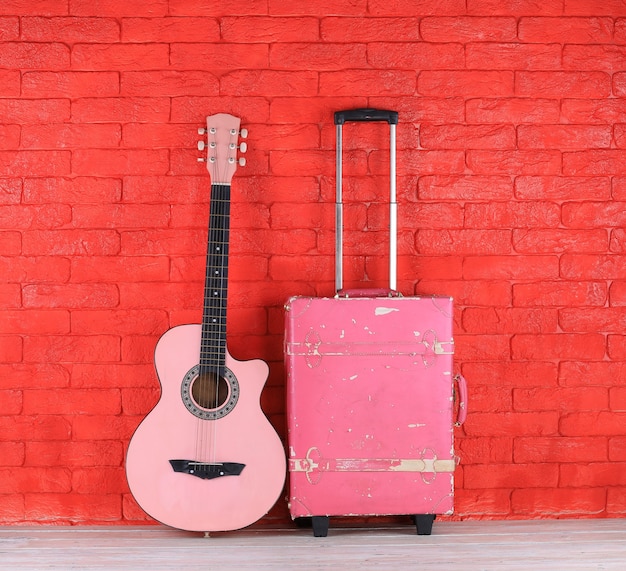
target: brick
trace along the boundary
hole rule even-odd
[[[419,19],[410,17],[394,18],[359,17],[355,18],[347,17],[336,17],[332,16],[322,18],[319,23],[319,38],[326,42],[334,42],[367,43],[385,41],[391,37],[400,42],[411,42],[420,40]],[[305,29],[307,33],[312,33],[313,28],[310,23]],[[310,41],[314,41],[318,38],[309,38]],[[289,33],[289,27],[286,32]]]
[[[590,150],[564,153],[563,158],[563,172],[567,175],[609,175],[613,174],[622,175],[626,172],[626,168],[623,163],[626,159],[626,151],[618,150]]]
[[[398,214],[399,226],[408,228],[439,229],[461,228],[463,224],[463,213],[459,204],[443,203],[413,203],[403,205]],[[380,203],[371,206],[368,210],[368,228],[381,230],[388,227],[388,206]]]
[[[516,135],[514,127],[510,125],[426,125],[421,125],[420,134],[420,142],[422,147],[428,149],[512,149],[516,147]]]
[[[560,224],[560,210],[558,205],[545,202],[518,202],[500,203],[492,202],[490,203],[471,203],[466,205],[465,212],[465,226],[469,228],[531,228],[535,227],[546,228],[554,228]]]
[[[607,514],[622,514],[626,513],[626,509],[624,507],[626,504],[626,488],[610,487],[607,491],[606,510]]]
[[[448,96],[481,97],[511,97],[514,93],[514,74],[509,71],[427,71],[420,72],[418,79],[417,92],[421,95],[439,95],[444,93]]]
[[[607,453],[607,439],[603,437],[588,437],[582,436],[576,437],[550,436],[548,437],[523,437],[514,439],[513,450],[513,455],[515,463],[552,462],[567,463],[590,462],[600,462],[608,460]]]
[[[609,395],[610,397],[610,402],[609,406],[610,410],[617,412],[626,412],[626,390],[622,387],[615,387],[610,389]]]
[[[611,195],[611,180],[607,177],[575,177],[553,176],[518,176],[515,180],[515,197],[524,200],[535,200],[539,199],[560,201],[567,200],[608,200]]]
[[[513,490],[511,498],[512,513],[524,516],[565,517],[576,515],[600,514],[605,511],[607,493],[605,487],[599,487],[587,489],[563,488],[550,488],[543,489],[519,489]]]
[[[107,176],[130,174],[136,175],[140,174],[155,175],[166,174],[169,164],[167,150],[120,150],[114,149],[83,150],[79,149],[73,152],[72,159],[72,172],[80,176],[98,175]]]
[[[545,3],[535,0],[519,0],[512,2],[503,3],[496,0],[468,0],[467,13],[471,15],[492,15],[523,16],[562,16],[562,4]]]
[[[525,334],[515,335],[511,341],[511,353],[514,360],[582,359],[595,360],[600,360],[604,358],[606,345],[604,335],[595,333],[587,333],[581,334],[573,333],[550,334],[532,335]]]
[[[613,282],[610,287],[609,306],[626,306],[626,282]]]
[[[296,149],[315,148],[319,143],[319,130],[317,126],[313,125],[269,125],[265,126],[253,127],[254,131],[249,137],[249,145],[253,145],[255,149],[271,151],[273,149]],[[251,198],[247,188],[244,196]],[[249,186],[251,191],[258,183],[253,184]],[[239,181],[238,188],[242,188],[242,181]],[[274,184],[271,189],[274,191]]]
[[[564,121],[576,124],[603,124],[620,123],[626,121],[626,107],[620,99],[564,99],[562,103],[562,117]]]
[[[37,337],[33,336],[24,338],[24,362],[49,361],[59,363],[86,362],[105,362],[120,361],[120,342],[119,337],[112,335],[94,335],[84,336],[73,335],[69,336],[53,336]]]
[[[128,256],[142,255],[151,257],[155,255],[164,255],[198,254],[206,251],[206,231],[201,236],[197,233],[183,232],[177,229],[161,228],[163,229],[152,229],[136,230],[123,232],[121,237],[122,253]]]
[[[622,44],[626,43],[626,20],[622,18],[615,20],[614,29],[614,40],[616,44]]]
[[[151,388],[138,388],[124,389],[122,392],[122,409],[124,414],[129,415],[145,415],[149,413],[156,404],[159,398],[160,392],[155,386]]]
[[[489,334],[536,333],[554,333],[557,329],[557,315],[556,310],[516,308],[465,308],[463,312],[463,330],[468,333]]]
[[[19,416],[0,416],[0,441],[23,441],[25,434],[28,434],[30,441],[45,441],[70,440],[73,425],[64,417],[51,415],[40,415],[33,417],[21,415]],[[37,485],[32,487],[36,489]]]
[[[156,228],[167,227],[171,216],[170,209],[165,205],[131,204],[115,204],[113,205],[77,205],[72,208],[73,215],[72,226],[76,228],[115,228],[119,230],[127,228]]]
[[[85,442],[63,441],[44,442],[30,441],[25,443],[25,466],[45,466],[56,467],[79,466],[83,467],[120,466],[124,456],[124,449],[121,442],[108,441],[104,442]]]
[[[163,69],[171,66],[175,69],[182,70],[188,69],[229,70],[237,69],[248,70],[264,70],[269,67],[269,48],[268,44],[202,43],[173,43],[170,48],[171,54],[169,63],[163,66],[155,67],[155,69]]]
[[[51,151],[0,151],[0,176],[35,176],[39,175],[44,176],[61,176],[70,174],[70,151]]]
[[[0,321],[0,334],[56,334],[69,333],[70,329],[70,316],[68,311],[62,310],[32,310],[26,311],[22,309],[13,310],[6,308],[3,311],[2,321]]]
[[[366,66],[366,46],[362,44],[342,43],[277,43],[271,46],[269,57],[269,67],[284,70],[333,70],[351,68],[362,68]]]
[[[497,463],[511,463],[513,459],[513,438],[505,437],[480,437],[472,438],[464,437],[458,441],[458,451],[464,465],[479,464],[484,462]]]
[[[613,76],[613,90],[615,95],[619,97],[623,97],[626,92],[626,74],[622,73],[615,73]]]
[[[504,334],[457,334],[455,337],[455,354],[460,362],[467,361],[484,361],[493,359],[510,360],[510,335]]]
[[[546,279],[558,277],[558,267],[559,261],[557,257],[544,255],[532,256],[505,256],[499,255],[497,256],[476,256],[465,258],[463,265],[463,277],[469,279],[487,279],[491,280],[506,279]]]
[[[509,176],[465,176],[427,175],[419,177],[418,186],[418,199],[423,200],[467,200],[471,201],[482,200],[511,200],[513,196],[513,184]]]
[[[626,232],[624,228],[616,228],[611,230],[610,229],[609,248],[610,252],[622,254],[625,250],[626,242]]]
[[[4,97],[19,97],[20,93],[20,83],[21,83],[19,71],[13,70],[0,70],[0,81],[2,82],[0,85],[0,94]]]
[[[167,283],[151,282],[145,283],[138,282],[134,283],[119,283],[120,295],[120,309],[160,309],[173,306],[171,300],[175,299],[178,308],[198,308],[201,304],[202,298],[201,294],[202,288],[202,283]]]
[[[67,468],[55,468],[51,467],[39,468],[12,467],[0,469],[0,493],[4,494],[9,493],[25,493],[36,491],[41,494],[48,492],[63,492],[68,493],[71,489],[70,472]]]
[[[124,467],[118,467],[100,466],[95,468],[85,468],[81,467],[73,470],[72,475],[72,490],[78,494],[96,494],[94,493],[117,495],[127,491],[128,487],[124,474]]]
[[[119,1],[103,0],[72,0],[71,10],[73,14],[80,16],[110,16],[117,17],[142,15],[143,16],[164,16],[168,14],[167,0],[126,0],[120,5]]]
[[[516,252],[529,254],[534,253],[567,252],[606,252],[608,244],[605,230],[566,230],[554,228],[549,230],[537,229],[513,230],[513,247]]]
[[[602,70],[611,72],[616,71],[620,71],[624,68],[622,63],[626,54],[626,47],[613,45],[565,45],[563,48],[563,69],[568,70],[591,70],[598,71]]]
[[[153,363],[147,364],[113,363],[77,363],[72,365],[72,387],[89,389],[94,387],[99,388],[118,387],[122,390],[129,387],[145,387],[151,380],[154,388],[158,387]]]
[[[40,231],[34,230],[23,233],[23,253],[28,256],[33,255],[78,255],[110,255],[119,253],[120,242],[118,233],[113,230],[54,230]]]
[[[3,137],[0,141],[0,148],[5,149],[13,149],[19,146],[19,143],[21,134],[21,130],[20,126],[14,125],[10,125],[6,126],[0,125],[0,137]]]
[[[561,276],[570,279],[626,279],[626,270],[624,267],[625,257],[618,255],[564,254],[561,259]]]
[[[482,175],[501,175],[505,174],[538,175],[556,175],[561,173],[561,165],[562,159],[560,151],[546,150],[539,151],[529,150],[468,150],[467,155],[467,163],[472,172]]]
[[[315,231],[311,229],[287,229],[281,230],[278,234],[273,230],[250,230],[238,236],[231,236],[231,244],[230,251],[231,255],[252,254],[266,254],[269,248],[274,252],[279,252],[283,254],[298,254],[304,251],[309,251],[315,248],[317,243],[317,236]]]
[[[554,488],[559,484],[559,465],[555,463],[531,463],[527,464],[500,464],[497,470],[488,469],[487,465],[479,465],[465,466],[464,470],[465,482],[465,487],[471,489],[480,489],[484,488],[491,489],[505,488],[528,489],[540,488],[545,485]]]
[[[589,332],[594,331],[599,331],[617,333],[623,330],[626,323],[626,308],[614,308],[565,308],[560,311],[560,323],[563,330],[580,332],[585,331]]]
[[[601,6],[597,6],[592,0],[565,0],[564,13],[567,15],[576,15],[586,16],[597,15],[622,16],[626,15],[626,11],[623,4],[618,0],[607,0],[603,2]]]
[[[0,364],[0,389],[21,389],[25,386],[32,388],[46,387],[51,388],[65,387],[69,385],[69,371],[61,365],[44,363],[14,363]]]
[[[488,42],[511,41],[517,39],[517,23],[514,17],[468,17],[464,16],[450,17],[440,17],[436,16],[423,18],[420,24],[421,35],[423,40],[429,42],[459,42],[484,41]]]
[[[4,308],[17,308],[22,306],[21,300],[20,289],[19,284],[0,284],[0,302]]]
[[[191,71],[165,70],[167,71],[130,71],[121,73],[120,94],[126,96],[141,96],[149,93],[153,96],[163,96],[194,95],[198,96],[219,94],[219,80],[213,73],[202,71]]]
[[[396,70],[383,70],[356,69],[337,72],[330,71],[319,73],[319,96],[339,96],[366,97],[373,91],[384,96],[398,96],[415,95],[416,75],[414,71]]]
[[[162,69],[170,67],[168,44],[151,44],[75,44],[72,48],[72,68],[76,70],[117,70],[124,71],[133,70]]]
[[[511,233],[507,230],[484,230],[478,229],[454,230],[448,229],[438,230],[420,230],[416,233],[415,242],[415,247],[418,253],[429,255],[469,254],[473,255],[506,254],[511,252]]]
[[[36,42],[63,42],[68,44],[93,42],[98,43],[105,43],[119,41],[120,37],[119,25],[115,18],[97,17],[70,17],[66,16],[56,17],[27,16],[21,19],[21,35],[24,40]]]
[[[464,0],[423,0],[419,5],[417,14],[421,16],[429,16],[433,15],[448,16],[457,16],[466,14],[466,8]],[[368,5],[369,12],[375,15],[396,16],[416,16],[416,6],[409,2],[402,0],[369,0]]]
[[[57,202],[63,202],[75,204],[88,203],[94,203],[98,204],[116,202],[120,200],[122,186],[120,180],[92,177],[59,178],[44,177],[43,178],[24,179],[24,203],[47,204]]]
[[[620,462],[607,463],[601,462],[596,463],[584,464],[564,464],[561,468],[561,476],[560,485],[566,487],[577,487],[581,488],[592,487],[621,486],[626,485],[626,463]]]
[[[22,413],[23,399],[23,395],[22,391],[14,390],[0,390],[0,398],[2,399],[3,407],[3,414],[8,415],[18,415]]]
[[[504,517],[511,513],[510,501],[511,491],[506,489],[489,490],[481,489],[476,491],[472,490],[456,489],[455,492],[454,504],[455,514],[462,516],[479,516],[482,514],[492,517],[499,514]]]
[[[43,43],[22,41],[20,42],[4,42],[2,51],[0,51],[0,66],[4,68],[31,69],[43,69],[47,70],[54,69],[59,70],[68,69],[70,66],[70,48],[62,43],[53,43],[55,42]]]
[[[423,122],[442,123],[465,122],[465,103],[462,96],[457,97],[443,98],[435,96],[433,97],[420,97],[420,105],[416,106],[414,97],[394,97],[392,101],[394,108],[399,112],[400,122],[413,122],[418,123]],[[390,105],[389,96],[380,98],[375,97],[369,98],[370,103],[379,107],[385,107]]]
[[[558,44],[525,44],[517,43],[471,43],[466,46],[466,66],[472,69],[503,70],[561,70],[561,53],[562,47]]]
[[[71,262],[72,266],[71,271],[72,280],[78,284],[94,282],[100,283],[136,280],[144,282],[167,280],[169,275],[169,260],[163,257],[142,256],[107,256],[103,257],[95,256],[90,256],[73,258]]]
[[[23,201],[23,192],[22,194],[23,186],[22,179],[0,179],[0,204],[17,204]]]
[[[17,15],[25,15],[34,14],[50,16],[67,13],[67,4],[61,3],[51,3],[47,0],[8,0],[0,5],[0,14]]]
[[[11,232],[7,231],[2,231],[0,234],[0,251],[4,254],[9,256],[13,256],[17,255],[21,253],[21,246],[22,242],[20,233],[16,231]]]
[[[516,73],[515,95],[525,97],[556,97],[560,98],[571,97],[582,98],[607,97],[611,92],[611,78],[607,73],[596,71],[585,72],[567,71],[524,71]]]
[[[391,69],[395,68],[404,69],[432,70],[453,69],[458,68],[458,62],[463,60],[464,54],[463,46],[459,44],[440,44],[419,42],[405,43],[385,43],[373,42],[367,44],[367,62],[375,68],[385,69]]]
[[[170,111],[168,98],[163,97],[108,97],[104,98],[83,98],[73,103],[72,116],[74,121],[90,123],[107,122],[164,122],[168,120]],[[123,174],[136,174],[131,171]],[[87,150],[83,152],[96,152]]]
[[[24,443],[20,442],[0,442],[0,466],[22,466],[24,463]]]
[[[588,44],[611,43],[613,38],[613,19],[606,17],[592,17],[588,18],[580,17],[556,18],[534,17],[524,17],[519,20],[519,39],[524,42],[571,44]]]
[[[468,378],[478,379],[487,386],[528,387],[536,386],[547,387],[556,387],[558,374],[557,365],[551,362],[530,361],[522,363],[491,361],[493,362],[463,363],[463,374]]]
[[[607,351],[609,358],[618,361],[622,361],[626,360],[626,341],[623,336],[617,335],[608,335],[608,351]]]
[[[71,219],[71,208],[67,205],[58,205],[37,206],[17,206],[13,205],[5,206],[0,206],[0,226],[9,229],[51,229],[60,227],[69,223]]]
[[[563,214],[563,223],[567,226],[575,228],[588,228],[592,220],[593,225],[602,227],[623,226],[626,224],[626,216],[624,213],[624,207],[625,203],[617,202],[587,202],[583,203],[570,203],[564,204],[562,208]]]
[[[547,125],[543,126],[529,125],[520,125],[517,131],[519,149],[578,149],[601,148],[611,148],[612,131],[610,126],[564,125]]]
[[[29,521],[50,522],[62,520],[80,522],[116,522],[121,520],[121,502],[118,494],[77,494],[65,493],[61,494],[47,493],[25,493],[25,519]]]
[[[467,305],[478,306],[508,306],[511,302],[511,286],[509,282],[486,281],[482,280],[472,281],[468,280],[448,281],[429,279],[420,279],[417,285],[415,295],[423,295],[427,294],[432,295],[449,295],[454,298],[456,304],[463,306]]]
[[[573,282],[556,281],[552,282],[526,283],[513,284],[513,302],[515,306],[530,307],[541,307],[604,306],[607,299],[607,285],[603,282]]]
[[[513,390],[513,396],[514,410],[522,412],[558,410],[566,412],[573,410],[599,410],[606,409],[608,405],[608,394],[605,387],[592,387],[582,388],[576,387],[574,388],[561,388],[557,390],[550,388],[522,388]],[[602,447],[603,452],[606,447]]]
[[[464,152],[457,150],[432,150],[428,151],[412,150],[406,150],[398,154],[398,174],[404,175],[451,174],[461,174],[465,171],[464,158]],[[377,163],[378,166],[374,172],[381,174],[388,171],[388,160],[381,156]]]
[[[29,415],[50,414],[56,415],[91,414],[119,414],[121,410],[121,398],[119,389],[105,389],[101,390],[93,389],[66,389],[53,391],[47,390],[38,390],[26,389],[24,393],[24,403],[23,414]]]
[[[217,42],[220,38],[220,26],[218,20],[213,18],[199,17],[126,17],[121,19],[121,41],[126,42],[165,42],[169,43],[182,42]]]
[[[306,71],[296,71],[292,72],[268,70],[238,70],[223,75],[220,80],[220,92],[229,96],[255,95],[260,96],[285,96],[294,95],[311,96],[317,94],[318,84],[318,77],[316,72]]]
[[[87,146],[108,147],[118,147],[121,139],[121,129],[119,125],[81,125],[59,124],[49,124],[51,125],[25,126],[22,131],[22,144],[34,149],[39,148],[70,148]]]
[[[245,122],[250,117],[254,117],[255,121],[266,121],[269,116],[269,111],[270,103],[265,97],[228,97],[224,96],[214,97],[206,97],[191,96],[174,98],[171,102],[171,114],[169,121],[176,123],[192,123],[200,127],[205,117],[199,109],[205,108],[209,109],[214,108],[221,108],[227,105],[230,113],[243,118]]]
[[[72,312],[72,332],[77,334],[102,333],[116,332],[122,335],[129,334],[157,334],[168,328],[167,312],[159,310],[115,310],[102,310],[84,311],[80,310]]]
[[[466,104],[466,119],[468,123],[557,123],[560,119],[560,103],[557,99],[527,98],[480,98],[468,100]]]
[[[588,386],[591,378],[594,385],[603,386],[614,386],[617,379],[623,378],[626,373],[626,362],[585,362],[583,359],[578,361],[570,361],[561,363],[559,373],[559,383],[563,386]]]
[[[622,436],[615,437],[609,437],[608,442],[608,460],[613,461],[623,462],[626,458],[626,437]]]
[[[0,39],[3,41],[18,41],[20,34],[20,21],[18,17],[0,17]]]

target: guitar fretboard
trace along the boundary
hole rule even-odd
[[[213,184],[211,188],[211,196],[204,296],[200,358],[200,374],[212,372],[222,374],[225,366],[228,270],[229,237],[230,225],[230,185],[224,184]]]

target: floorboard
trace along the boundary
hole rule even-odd
[[[54,570],[197,571],[243,571],[334,570],[375,571],[428,570],[498,571],[503,569],[515,571],[624,571],[626,567],[626,519],[564,520],[435,522],[432,536],[416,536],[413,526],[398,527],[331,527],[327,538],[313,538],[311,530],[297,528],[281,529],[250,529],[234,532],[212,534],[210,538],[157,526],[141,527],[0,527],[0,569],[25,571]]]

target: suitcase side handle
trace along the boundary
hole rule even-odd
[[[349,110],[339,111],[335,112],[334,117],[335,125],[342,125],[347,122],[366,122],[385,121],[389,124],[398,125],[398,112],[384,109],[362,108]]]
[[[336,297],[343,298],[352,298],[375,297],[384,297],[388,298],[395,297],[402,297],[402,294],[398,291],[386,288],[376,288],[362,289],[359,288],[355,289],[342,289],[337,292]]]
[[[458,403],[457,419],[454,426],[461,426],[465,422],[467,415],[467,399],[468,395],[467,388],[467,384],[465,378],[461,374],[457,374],[453,377],[457,388],[456,395],[456,399]]]

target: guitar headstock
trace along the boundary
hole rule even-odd
[[[206,128],[198,128],[198,134],[206,136],[206,142],[202,140],[198,142],[198,150],[202,151],[206,149],[206,157],[198,158],[199,161],[206,162],[208,171],[211,177],[212,184],[230,184],[238,165],[245,166],[245,158],[237,158],[238,148],[241,153],[246,153],[247,147],[245,142],[238,144],[239,134],[243,138],[247,138],[247,129],[240,130],[240,118],[223,113],[206,116]]]

